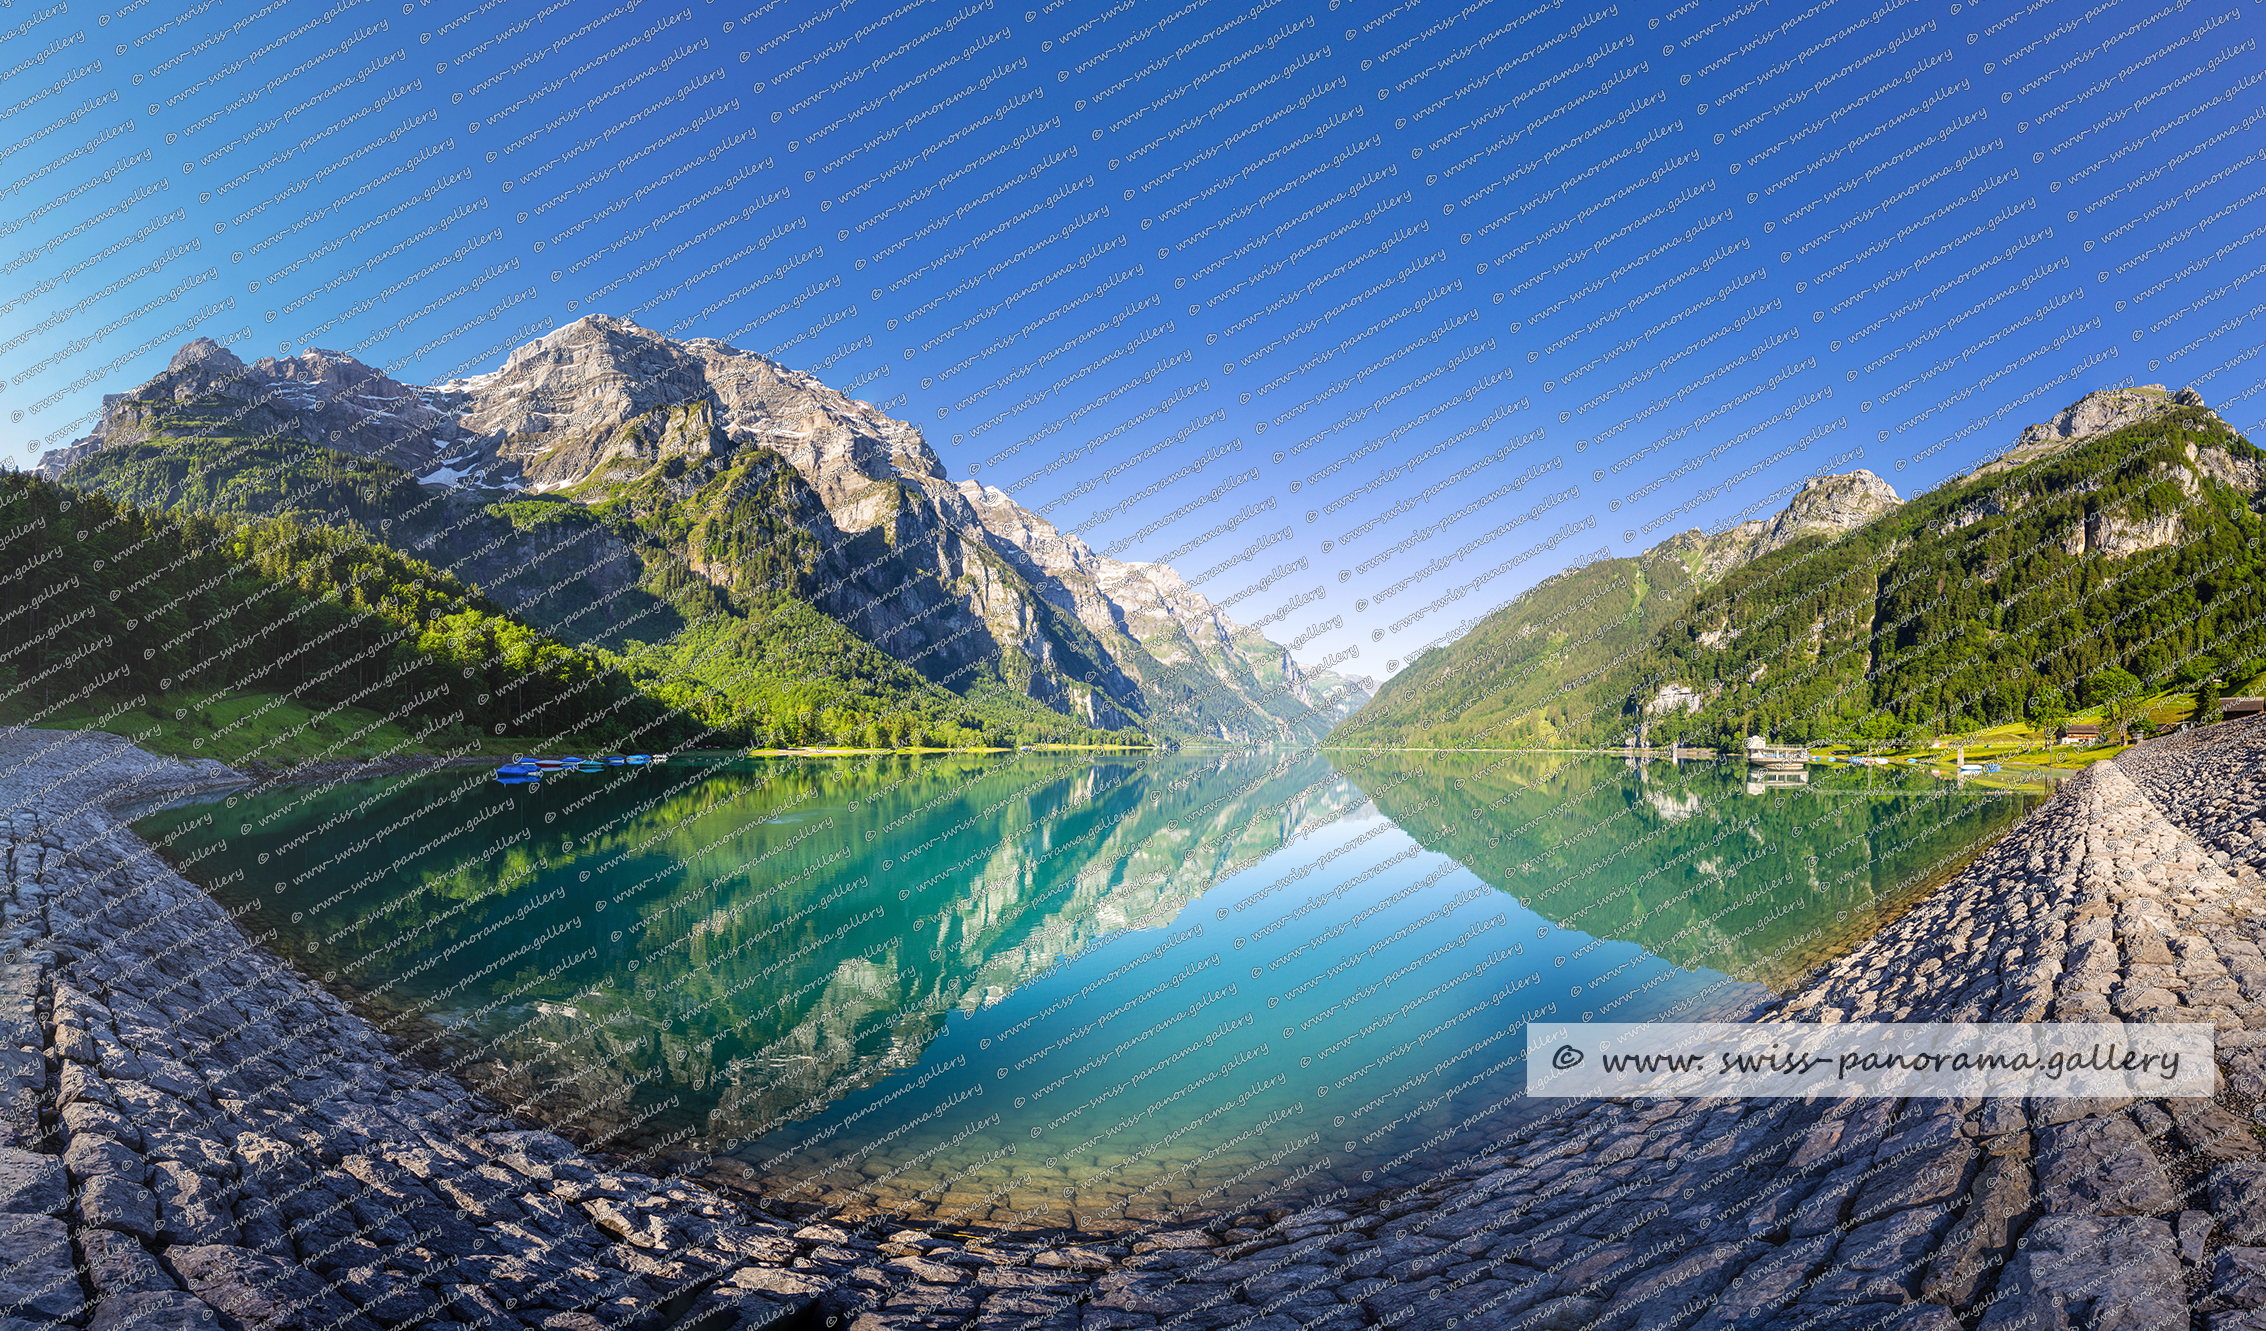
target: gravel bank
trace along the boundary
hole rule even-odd
[[[693,1183],[643,1176],[482,1112],[460,1085],[395,1060],[373,1029],[260,949],[256,912],[237,922],[124,831],[104,806],[168,787],[211,788],[230,774],[153,758],[109,738],[0,734],[0,1228],[0,1318],[101,1327],[536,1327],[545,1331],[834,1325],[861,1331],[933,1329],[1347,1331],[1367,1326],[1565,1331],[2058,1331],[2266,1331],[2266,1165],[2251,1113],[2266,1097],[2265,823],[2266,724],[2197,731],[2090,768],[1926,902],[1779,1006],[1791,1020],[2206,1020],[2219,1028],[2225,1091],[2218,1101],[1578,1102],[1412,1190],[1086,1243],[971,1239],[784,1220]]]

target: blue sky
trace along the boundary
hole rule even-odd
[[[1990,455],[2085,391],[2122,382],[2193,384],[2244,428],[2262,417],[2258,214],[2266,109],[2256,18],[2236,4],[1749,0],[1745,4],[1283,0],[775,0],[138,2],[112,10],[17,4],[0,21],[0,367],[16,463],[84,433],[103,395],[138,385],[190,336],[218,336],[246,359],[324,346],[423,384],[495,368],[510,347],[593,311],[771,354],[920,425],[955,478],[975,475],[1123,559],[1166,557],[1217,600],[1307,560],[1232,606],[1310,663],[1359,649],[1343,668],[1372,675],[1567,564],[1778,509],[1806,476],[1867,466],[1909,495]]]

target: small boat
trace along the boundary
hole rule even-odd
[[[624,765],[627,760],[621,755],[606,755],[603,760],[604,764],[609,766],[616,765]]]
[[[581,764],[589,760],[572,755],[566,755],[557,760],[562,764],[569,767]]]
[[[556,758],[541,758],[534,761],[535,766],[544,771],[562,770],[567,764],[564,760]]]
[[[652,760],[649,755],[641,754],[632,754],[626,756],[626,762],[630,764],[640,765],[648,763]]]
[[[1979,764],[1968,763],[1958,765],[1958,771],[1964,774],[1969,773],[1978,773],[1985,770],[1983,766]]]
[[[2001,764],[1992,763],[1984,766],[1984,771],[1995,772],[2003,770]]]

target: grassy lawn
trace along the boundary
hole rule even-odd
[[[1862,754],[1889,759],[1903,766],[1908,758],[1921,759],[1917,766],[1950,775],[1958,760],[1958,752],[1963,746],[1966,761],[2071,771],[2123,753],[2132,744],[2116,742],[2073,746],[2055,743],[2051,730],[2037,730],[2019,722],[1943,737],[1939,744],[1918,748],[1882,748],[1867,750],[1851,745],[1816,746],[1812,751],[1820,754],[1853,755]],[[2192,693],[2167,693],[2150,698],[2133,716],[2134,724],[2144,722],[2153,734],[2193,720],[2196,700]],[[2113,734],[2114,728],[2106,716],[2095,712],[2070,716],[2070,723],[2094,723]]]

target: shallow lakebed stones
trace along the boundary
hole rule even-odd
[[[2159,741],[2087,770],[1913,911],[1775,1006],[1794,1021],[2130,1019],[2209,1022],[2219,1031],[2223,1092],[2217,1101],[1797,1101],[1567,1102],[1413,1189],[1228,1213],[1176,1229],[1088,1235],[933,1234],[872,1221],[786,1219],[692,1179],[650,1177],[483,1110],[461,1085],[400,1061],[375,1029],[276,959],[106,812],[107,802],[223,778],[101,736],[0,731],[0,1230],[0,1325],[311,1330],[526,1328],[557,1331],[834,1327],[839,1331],[1426,1327],[1550,1331],[1933,1331],[2266,1329],[2266,1166],[2251,1112],[2266,1100],[2266,727],[2236,723]]]

